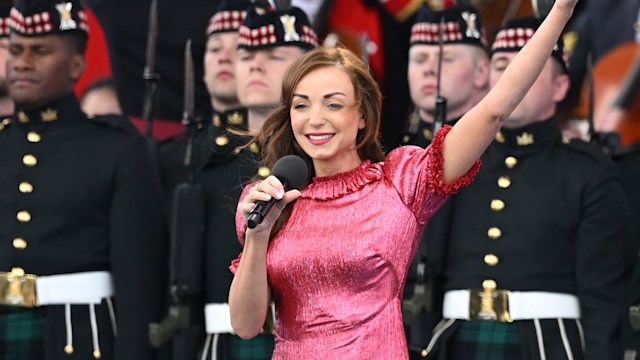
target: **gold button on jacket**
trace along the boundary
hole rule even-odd
[[[518,160],[514,157],[512,156],[508,156],[510,157],[505,158],[505,166],[510,169],[513,169],[518,164]]]
[[[493,211],[497,212],[502,211],[505,207],[505,203],[501,200],[497,199],[493,199],[490,206]]]
[[[38,132],[34,131],[31,131],[27,133],[27,140],[32,143],[37,143],[41,141],[41,136]]]
[[[29,222],[31,219],[31,215],[28,211],[22,210],[23,211],[19,211],[16,216],[17,220],[24,223],[25,222]]]
[[[37,163],[37,158],[33,155],[29,154],[24,156],[23,157],[23,164],[27,166],[32,167],[36,165]]]
[[[488,254],[484,256],[484,261],[487,265],[492,266],[494,266],[498,264],[499,263],[499,259],[496,255],[492,254]]]
[[[498,185],[499,187],[504,189],[508,188],[511,184],[511,181],[509,177],[507,176],[500,176],[498,180]]]
[[[19,185],[19,191],[22,193],[31,193],[33,190],[33,185],[28,182],[21,182]]]
[[[27,246],[27,242],[25,239],[21,238],[15,238],[12,243],[13,247],[17,249],[25,249]]]
[[[487,234],[489,238],[493,239],[497,239],[501,237],[502,235],[502,231],[497,227],[492,227],[488,229]]]

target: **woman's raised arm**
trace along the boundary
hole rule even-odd
[[[511,63],[485,98],[461,118],[445,138],[443,151],[444,159],[444,182],[449,183],[465,174],[485,150],[494,138],[502,123],[516,107],[536,80],[548,60],[555,45],[571,15],[578,0],[556,0],[549,14],[530,40]]]

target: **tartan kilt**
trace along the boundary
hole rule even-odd
[[[94,350],[92,336],[93,332],[90,320],[89,306],[82,304],[71,306],[71,322],[73,353],[70,357],[64,350],[67,340],[65,320],[66,314],[65,305],[51,305],[35,308],[27,308],[0,306],[0,359],[5,360],[81,359],[91,359]],[[104,300],[101,304],[95,307],[98,341],[101,353],[101,360],[112,360],[114,348],[114,335],[108,308]]]
[[[9,360],[42,360],[44,357],[44,337],[47,312],[46,308],[27,308],[0,306],[0,359]]]
[[[224,360],[270,360],[274,349],[274,339],[273,335],[267,334],[261,334],[249,340],[245,340],[235,335],[227,334],[221,334],[219,339],[217,351],[217,359]],[[207,352],[210,354],[212,350],[210,347]],[[197,358],[200,359],[200,354]]]
[[[274,348],[274,339],[273,335],[261,334],[250,340],[244,340],[237,336],[230,336],[229,341],[229,360],[267,360],[271,359]]]
[[[461,324],[459,329],[451,339],[448,345],[450,357],[454,359],[484,359],[507,360],[519,360],[524,359],[519,333],[520,324],[516,323],[512,324],[499,322],[479,321],[466,321]]]
[[[516,321],[512,323],[507,323],[484,321],[469,321],[457,320],[441,334],[431,352],[425,358],[429,360],[541,360],[540,351],[534,321],[530,320]],[[567,353],[562,340],[558,319],[539,320],[544,345],[544,349],[547,359],[560,360],[568,359]],[[561,320],[564,325],[574,360],[581,360],[585,359],[579,329],[575,320]]]

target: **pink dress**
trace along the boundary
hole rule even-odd
[[[463,177],[452,184],[444,185],[441,178],[442,160],[442,141],[449,128],[443,128],[428,149],[406,146],[393,150],[382,163],[363,162],[358,168],[333,176],[317,178],[302,191],[302,196],[294,202],[291,216],[269,245],[267,256],[268,279],[276,306],[276,342],[273,359],[317,359],[332,360],[369,359],[392,360],[408,358],[401,314],[401,297],[408,267],[417,249],[419,239],[425,224],[451,194],[471,182],[479,167],[479,162]],[[237,214],[238,233],[242,238],[245,225],[242,216]],[[231,267],[232,271],[237,270],[238,258]]]

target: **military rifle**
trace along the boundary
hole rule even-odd
[[[447,99],[441,95],[441,81],[442,65],[444,53],[443,48],[444,27],[445,27],[444,17],[441,17],[440,25],[439,30],[439,52],[437,70],[436,95],[435,100],[434,125],[434,131],[433,129],[434,137],[437,132],[445,123],[447,119]]]
[[[173,337],[180,331],[188,328],[196,314],[191,314],[190,308],[197,309],[203,294],[205,210],[204,197],[201,185],[196,181],[198,169],[198,156],[199,150],[198,131],[201,127],[201,122],[194,117],[194,68],[191,50],[191,40],[187,40],[185,47],[184,109],[182,122],[187,126],[187,139],[184,162],[188,172],[187,180],[177,186],[173,193],[171,221],[170,273],[169,284],[170,305],[168,314],[162,322],[151,324],[149,330],[149,337],[152,345],[158,347]],[[181,354],[181,350],[177,344],[174,348],[174,354]]]
[[[416,277],[416,282],[414,288],[414,293],[411,298],[403,301],[402,306],[402,310],[403,320],[405,324],[410,325],[416,320],[423,309],[430,313],[433,307],[433,286],[432,281],[428,281],[426,274],[426,266],[427,260],[425,251],[419,255],[421,261],[417,264]],[[437,70],[437,76],[434,119],[434,135],[443,126],[446,121],[447,115],[447,100],[440,94],[440,89],[443,55],[443,40],[445,23],[444,22],[444,17],[441,17],[439,32],[439,52]]]
[[[143,107],[143,117],[146,125],[145,134],[148,138],[152,138],[153,126],[153,120],[155,113],[155,105],[157,94],[159,75],[155,71],[155,64],[157,37],[157,27],[158,23],[157,14],[157,0],[152,0],[150,7],[148,26],[146,50],[145,55],[145,64],[143,72],[143,78],[145,83],[145,87]]]

